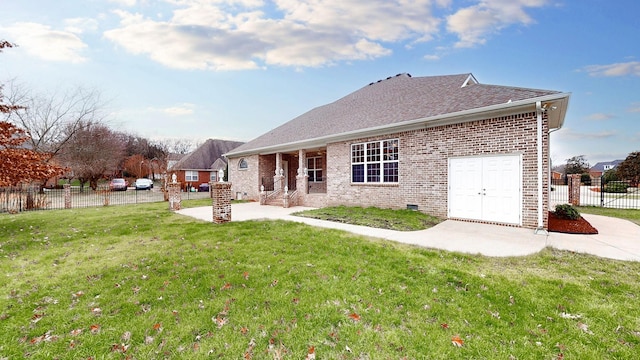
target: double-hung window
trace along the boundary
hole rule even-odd
[[[308,181],[311,182],[322,182],[323,180],[322,175],[323,177],[322,162],[322,157],[311,157],[307,159],[307,175],[309,176]]]
[[[198,181],[198,171],[191,171],[187,170],[186,172],[185,170],[185,181],[189,182],[193,182]]]
[[[398,177],[399,165],[398,157],[399,139],[393,139],[391,140],[384,140],[353,144],[351,146],[351,167],[352,171],[351,178],[353,183],[398,183]]]

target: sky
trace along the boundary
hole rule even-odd
[[[199,143],[209,138],[248,141],[320,105],[328,104],[377,80],[401,73],[424,76],[472,73],[480,83],[552,90],[572,93],[564,126],[550,135],[552,164],[561,165],[570,157],[584,155],[590,164],[624,158],[631,152],[640,150],[640,0],[196,0],[0,0],[0,38],[19,45],[0,54],[0,84],[13,79],[35,92],[54,95],[79,86],[101,92],[109,122],[115,128],[152,139],[191,139]]]

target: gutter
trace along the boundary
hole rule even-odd
[[[538,207],[537,205],[538,213],[537,220],[538,224],[534,234],[548,235],[548,232],[544,229],[543,214],[543,174],[543,151],[542,142],[543,138],[542,123],[542,116],[546,110],[546,104],[544,108],[541,101],[537,101],[536,104],[537,126],[537,175],[538,187],[537,191]]]
[[[557,93],[539,97],[493,105],[479,108],[465,110],[447,114],[417,119],[370,128],[357,130],[286,143],[266,146],[236,152],[232,151],[222,155],[227,158],[259,154],[269,154],[280,152],[294,151],[303,148],[323,147],[329,143],[349,140],[362,137],[366,137],[382,135],[392,132],[400,132],[465,122],[484,119],[491,113],[505,113],[509,111],[520,107],[525,108],[531,106],[534,100],[535,104],[561,100],[569,97],[570,93]]]

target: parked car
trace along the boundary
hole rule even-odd
[[[153,181],[149,179],[144,178],[140,178],[135,181],[135,189],[138,190],[151,190],[153,187]]]
[[[128,184],[126,180],[122,178],[115,178],[113,179],[112,179],[109,185],[111,191],[126,191],[128,186]]]

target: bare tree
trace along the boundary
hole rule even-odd
[[[105,125],[101,124],[79,124],[79,129],[71,130],[73,134],[68,136],[68,140],[65,145],[61,150],[60,156],[64,165],[71,169],[72,173],[72,177],[78,179],[81,183],[81,190],[88,181],[91,187],[94,191],[97,187],[98,180],[116,173],[124,158],[125,150],[125,145],[120,136],[119,136]]]
[[[102,122],[104,118],[104,104],[101,99],[101,95],[99,91],[78,87],[49,95],[38,94],[15,81],[9,81],[7,100],[7,104],[22,107],[16,111],[7,114],[4,120],[12,123],[23,129],[29,138],[28,145],[35,151],[47,152],[53,157],[58,154],[76,132],[91,124]]]

